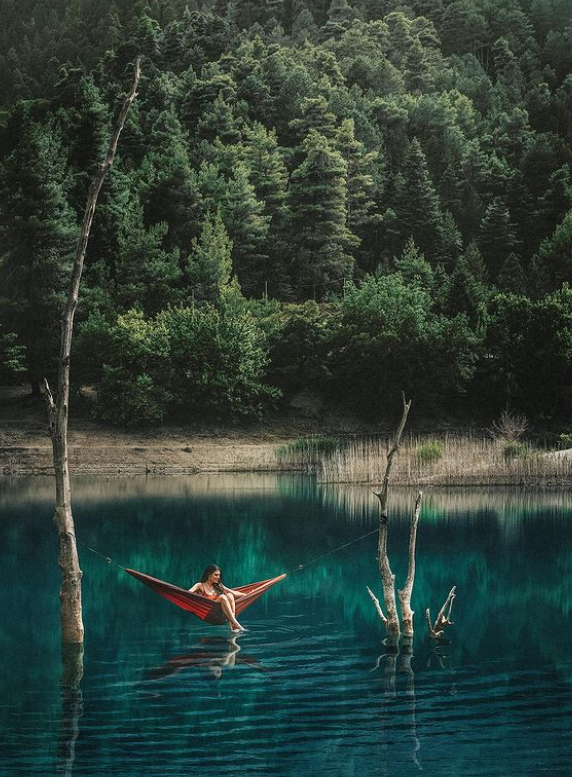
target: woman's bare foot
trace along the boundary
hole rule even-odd
[[[236,632],[246,631],[246,629],[239,624],[239,622],[235,620],[234,622],[229,623],[229,624],[231,631]]]

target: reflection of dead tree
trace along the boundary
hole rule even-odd
[[[451,612],[454,600],[456,596],[456,586],[453,586],[448,595],[433,624],[431,623],[430,609],[427,607],[426,614],[426,619],[429,633],[432,638],[439,639],[443,637],[445,627],[454,624],[451,620]]]
[[[381,655],[373,671],[379,668],[382,660],[385,659],[383,670],[383,680],[384,692],[382,701],[381,714],[383,743],[382,748],[383,755],[382,768],[382,774],[388,774],[387,751],[387,728],[395,718],[395,713],[399,712],[399,707],[395,710],[390,709],[394,704],[401,705],[404,699],[403,708],[408,717],[399,715],[399,729],[404,731],[405,740],[408,744],[409,756],[418,770],[422,769],[418,756],[421,746],[417,732],[416,709],[415,676],[412,666],[412,641],[407,641],[399,645],[388,645],[387,653]],[[397,678],[398,674],[406,677],[404,692],[398,689]],[[403,725],[407,720],[409,725]]]
[[[401,419],[391,447],[387,455],[386,468],[380,492],[375,492],[380,504],[380,516],[378,558],[382,584],[383,598],[386,615],[378,599],[368,586],[368,592],[373,601],[379,616],[390,638],[397,639],[402,633],[397,608],[395,589],[395,576],[391,569],[387,551],[388,525],[388,501],[389,481],[393,460],[399,448],[411,405],[411,399],[408,403],[402,393],[403,410]],[[415,573],[415,552],[417,528],[420,515],[422,494],[420,490],[418,494],[411,522],[408,561],[408,570],[404,588],[398,591],[399,597],[403,630],[403,635],[409,638],[414,634],[413,620],[414,613],[411,608],[411,602]]]
[[[75,758],[76,742],[79,735],[79,721],[83,713],[83,697],[81,687],[81,680],[83,676],[83,645],[69,644],[63,646],[62,655],[62,672],[60,681],[61,699],[61,709],[59,742],[56,774],[68,777],[72,774]]]

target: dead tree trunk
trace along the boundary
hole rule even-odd
[[[419,490],[411,520],[408,557],[408,572],[404,588],[398,591],[402,620],[403,635],[407,637],[413,637],[414,633],[414,628],[413,623],[414,613],[411,607],[411,598],[413,589],[415,574],[415,559],[416,537],[421,508],[422,492]]]
[[[430,608],[427,608],[426,613],[426,619],[429,633],[432,638],[440,639],[444,637],[444,628],[454,623],[451,620],[451,615],[453,603],[456,596],[456,586],[453,586],[448,595],[436,618],[434,623],[431,622]]]
[[[99,193],[105,177],[114,160],[120,135],[129,109],[136,96],[141,72],[140,57],[136,59],[132,86],[124,102],[112,136],[106,156],[99,166],[90,186],[79,239],[74,261],[66,305],[62,317],[62,327],[60,351],[58,366],[58,389],[55,401],[46,380],[45,384],[49,421],[49,429],[52,442],[56,489],[56,505],[54,519],[60,536],[59,563],[62,573],[62,585],[60,591],[60,618],[63,644],[82,644],[84,636],[81,595],[81,580],[82,574],[79,563],[72,511],[67,434],[68,425],[70,362],[74,318],[78,300],[80,283],[89,236]]]
[[[385,473],[380,492],[374,492],[380,502],[380,518],[378,552],[378,560],[382,583],[384,604],[387,615],[384,615],[379,602],[368,587],[368,590],[375,604],[389,636],[393,638],[398,638],[400,634],[400,627],[395,594],[395,576],[391,569],[387,551],[388,521],[388,495],[389,481],[393,459],[399,448],[411,405],[411,400],[407,403],[402,393],[403,410],[401,419],[391,448],[388,453]]]

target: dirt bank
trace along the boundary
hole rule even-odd
[[[75,474],[189,474],[201,472],[248,471],[283,471],[293,468],[277,460],[276,449],[290,441],[305,435],[320,434],[340,435],[364,431],[354,420],[341,417],[326,420],[316,408],[281,419],[241,426],[165,426],[147,430],[123,430],[95,423],[78,415],[73,417],[73,405],[69,436],[71,469]],[[45,407],[41,399],[30,398],[26,387],[0,388],[0,475],[47,474],[52,472],[51,443],[47,431]]]

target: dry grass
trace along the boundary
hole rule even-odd
[[[449,486],[484,485],[567,485],[572,483],[572,455],[552,454],[523,443],[514,444],[480,435],[436,437],[411,437],[403,442],[392,468],[392,482],[397,485],[445,485]],[[377,484],[381,482],[385,469],[388,440],[378,439],[358,439],[322,458],[318,467],[318,477],[321,482]],[[442,455],[433,459],[423,454],[431,447],[442,450]]]

